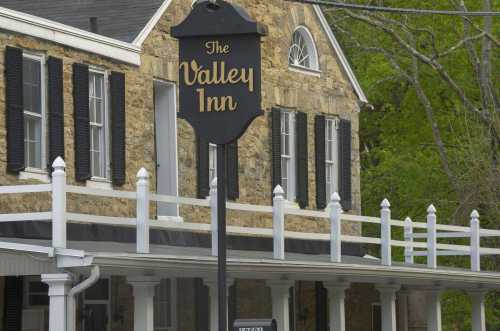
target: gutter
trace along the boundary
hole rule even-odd
[[[75,296],[93,285],[99,280],[100,276],[100,269],[98,265],[93,265],[91,271],[90,276],[86,279],[81,282],[74,287],[68,292],[67,311],[67,331],[76,331],[76,303]]]

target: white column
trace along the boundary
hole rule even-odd
[[[68,274],[41,274],[41,281],[49,285],[49,289],[48,293],[49,297],[49,331],[66,331],[67,323],[67,311],[66,307],[67,301],[67,295],[71,285],[72,277]]]
[[[486,331],[485,310],[485,297],[488,291],[480,289],[482,290],[473,290],[469,292],[471,297],[472,309],[472,331]]]
[[[208,287],[209,291],[210,313],[209,318],[210,322],[210,331],[219,331],[218,318],[219,318],[218,313],[218,295],[217,280],[211,279],[204,279],[203,282]],[[228,302],[229,294],[230,294],[229,287],[233,285],[234,279],[230,278],[226,280],[226,287],[227,289],[226,294],[227,298],[226,302]],[[228,330],[232,330],[232,326],[228,326]],[[226,312],[230,311],[227,308]]]
[[[149,230],[149,174],[145,168],[141,168],[137,174],[137,188],[136,186],[137,193],[136,222],[136,253],[143,253],[147,254],[150,253]]]
[[[294,281],[290,280],[268,280],[267,283],[271,290],[272,306],[272,317],[277,320],[277,331],[290,331],[289,318],[289,292],[290,288],[294,286]]]
[[[382,320],[382,331],[397,331],[396,308],[396,292],[400,289],[400,285],[379,285],[375,287],[380,293],[381,308]]]
[[[284,192],[281,186],[277,185],[273,192],[274,196],[273,201],[273,255],[274,259],[285,259],[285,232],[284,217],[285,219],[284,210],[284,202],[285,204]]]
[[[442,289],[438,288],[425,291],[426,295],[427,325],[427,331],[442,331],[441,324],[442,326],[441,319],[441,298]]]
[[[59,248],[66,248],[67,243],[66,210],[66,181],[65,162],[61,157],[57,157],[54,161],[52,165],[54,169],[52,173],[52,246]]]
[[[329,317],[330,331],[345,331],[345,291],[350,287],[349,283],[341,282],[324,282],[324,287],[326,288],[328,295],[328,307]]]
[[[340,202],[340,197],[336,191],[331,197],[330,210],[331,234],[331,239],[330,237],[331,247],[330,254],[332,262],[340,263],[342,254],[341,249],[341,220],[342,208]]]
[[[134,331],[154,331],[154,302],[155,288],[160,282],[160,278],[148,276],[136,276],[127,278],[128,283],[133,287],[134,307]]]

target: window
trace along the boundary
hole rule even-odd
[[[337,119],[331,118],[327,118],[325,122],[325,147],[326,149],[325,154],[326,194],[327,202],[331,197],[334,192],[338,192],[338,136],[337,131],[338,127],[338,123]]]
[[[34,307],[49,306],[48,285],[42,282],[39,276],[24,276],[25,290],[25,307]]]
[[[176,314],[176,309],[175,311],[176,304],[175,300],[176,296],[176,283],[174,279],[162,279],[159,285],[155,288],[154,307],[154,331],[170,331],[175,330]]]
[[[25,164],[26,168],[39,169],[45,169],[45,115],[44,66],[44,62],[43,57],[26,54],[23,54],[23,102],[24,124],[24,142]]]
[[[110,330],[111,323],[110,305],[111,289],[110,278],[100,278],[97,282],[83,292],[83,331],[97,331],[95,330],[103,331]]]
[[[213,179],[217,177],[217,145],[210,143],[209,146],[209,184],[210,186],[213,180]]]
[[[377,303],[378,304],[372,304],[372,331],[381,331],[382,329],[382,322],[381,309],[381,305]]]
[[[95,70],[90,70],[89,75],[89,109],[90,131],[90,144],[91,166],[91,175],[95,178],[110,178],[110,171],[108,159],[109,145],[108,129],[107,98],[106,73]]]
[[[295,200],[295,140],[295,117],[293,112],[283,111],[281,113],[281,184],[285,194],[285,198],[290,201]]]
[[[319,64],[317,52],[313,39],[311,34],[307,28],[303,26],[300,26],[293,32],[291,44],[289,50],[289,65],[292,67],[296,67],[302,69],[319,70]]]

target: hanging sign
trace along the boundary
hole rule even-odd
[[[188,121],[198,136],[216,144],[226,144],[240,137],[254,118],[262,114],[261,105],[261,57],[260,38],[266,33],[263,26],[251,20],[247,14],[241,7],[222,1],[211,2],[207,1],[199,1],[184,21],[171,29],[171,35],[179,39],[179,83],[180,103],[178,116]]]

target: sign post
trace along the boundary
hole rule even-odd
[[[218,319],[219,331],[227,331],[226,272],[226,144],[236,141],[256,117],[262,114],[261,105],[261,37],[267,33],[265,27],[253,21],[241,7],[228,3],[223,0],[197,2],[188,16],[178,25],[171,28],[171,35],[179,40],[179,117],[188,121],[193,128],[198,138],[217,144],[217,184],[218,244]]]

